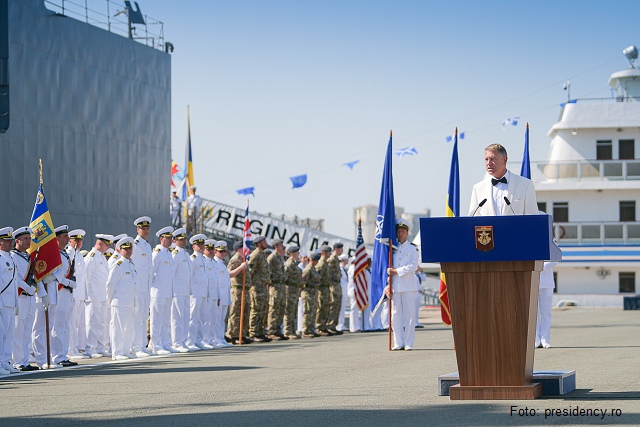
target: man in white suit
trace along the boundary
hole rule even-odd
[[[509,172],[506,167],[507,161],[507,151],[501,144],[492,144],[485,149],[485,164],[489,177],[473,186],[469,214],[469,216],[493,216],[518,215],[538,215],[538,209],[534,185],[531,180]]]

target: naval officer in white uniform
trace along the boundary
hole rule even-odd
[[[176,245],[176,249],[172,252],[174,273],[173,278],[173,298],[171,312],[171,328],[172,348],[180,352],[189,352],[186,343],[188,334],[190,317],[191,273],[191,267],[190,256],[186,250],[186,231],[183,227],[173,231],[173,240]]]
[[[69,349],[67,354],[71,360],[89,358],[89,356],[79,352],[79,349],[84,349],[86,345],[85,308],[87,295],[86,282],[86,268],[83,256],[80,252],[83,242],[85,231],[81,229],[77,229],[69,232],[70,241],[66,251],[74,267],[76,287],[73,293],[73,305],[70,323]]]
[[[11,362],[13,346],[13,340],[15,332],[15,316],[19,311],[17,269],[10,253],[13,242],[13,228],[7,227],[0,230],[0,366],[3,374],[19,372],[19,370],[11,366]]]
[[[135,297],[136,303],[134,317],[134,324],[132,352],[137,357],[147,357],[150,353],[147,349],[147,320],[149,319],[150,305],[150,286],[153,278],[152,249],[147,240],[150,233],[151,218],[147,216],[143,216],[134,220],[134,225],[136,225],[137,235],[134,240],[135,242],[131,259],[135,267],[137,274]]]
[[[194,252],[190,257],[191,267],[190,317],[187,342],[186,341],[187,348],[193,351],[208,348],[212,348],[212,346],[203,342],[204,332],[204,325],[207,323],[209,311],[207,305],[208,288],[209,284],[208,273],[204,255],[203,254],[205,246],[206,236],[203,234],[197,234],[191,237],[189,241]]]
[[[173,294],[173,260],[169,248],[172,243],[172,237],[173,227],[168,226],[159,230],[156,234],[160,239],[160,244],[153,251],[152,257],[153,273],[153,278],[150,287],[150,329],[151,337],[149,345],[149,350],[154,353],[161,354],[169,354],[176,351],[171,349],[170,327],[171,309],[171,305]]]
[[[539,211],[537,204],[534,185],[531,180],[509,172],[506,167],[507,161],[507,151],[501,144],[492,144],[485,149],[485,166],[488,173],[488,178],[474,185],[470,203],[469,216],[494,216],[517,215],[537,215]]]
[[[86,353],[92,358],[99,358],[108,353],[105,350],[106,341],[105,338],[105,331],[109,329],[105,322],[107,309],[106,294],[106,283],[109,271],[107,261],[104,254],[109,248],[114,236],[106,234],[96,234],[97,242],[85,258],[87,294],[85,318],[86,332]]]
[[[393,350],[412,350],[415,333],[415,301],[417,289],[417,279],[415,275],[419,265],[419,254],[416,246],[410,243],[407,239],[410,232],[410,225],[408,221],[399,217],[396,221],[396,228],[398,247],[393,256],[393,266],[387,270],[392,282],[392,293],[387,287],[384,292],[392,298],[392,326],[394,341]]]

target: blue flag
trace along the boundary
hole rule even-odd
[[[291,180],[293,185],[292,189],[298,188],[304,186],[307,181],[307,176],[308,175],[304,174],[298,176],[290,177]]]
[[[248,195],[250,194],[254,196],[255,197],[254,191],[254,187],[249,187],[237,190],[236,191],[237,193],[241,195]]]
[[[351,170],[352,170],[355,165],[356,164],[360,161],[358,160],[355,161],[347,163],[342,164],[346,166]]]
[[[457,135],[457,128],[454,137],[454,145],[452,155],[447,201],[445,216],[448,217],[460,217],[460,191],[459,168],[457,144],[458,140]]]
[[[406,147],[402,149],[396,151],[396,156],[397,154],[399,158],[401,158],[406,155],[418,155],[418,153],[415,147]]]
[[[527,122],[525,134],[525,146],[523,159],[520,174],[521,176],[526,178],[531,179],[530,161],[529,154],[529,127]]]
[[[375,236],[372,264],[372,286],[371,293],[372,297],[371,301],[377,303],[383,295],[383,291],[388,282],[387,268],[389,268],[389,244],[397,247],[395,219],[395,212],[393,188],[392,165],[392,136],[390,135],[384,168],[378,213],[376,221]]]

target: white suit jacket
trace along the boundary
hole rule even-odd
[[[510,177],[507,188],[507,197],[511,203],[511,208],[505,204],[502,212],[496,213],[494,208],[491,177],[480,182],[474,185],[471,198],[469,216],[471,216],[480,202],[486,198],[487,202],[475,213],[475,216],[500,216],[513,215],[512,208],[516,215],[539,215],[539,210],[537,204],[535,189],[532,181],[510,172]]]

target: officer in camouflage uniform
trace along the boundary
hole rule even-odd
[[[265,324],[268,305],[268,287],[271,280],[267,260],[263,252],[267,247],[267,243],[264,236],[257,236],[254,241],[256,248],[250,255],[249,264],[249,271],[251,275],[252,288],[251,289],[251,303],[250,324],[249,333],[251,341],[256,342],[272,341],[265,334]]]
[[[250,298],[251,280],[251,276],[248,271],[243,275],[242,270],[248,265],[243,260],[243,242],[239,241],[234,244],[235,253],[228,263],[227,268],[229,270],[231,278],[231,299],[232,303],[230,308],[227,331],[227,341],[238,344],[240,337],[240,320],[242,301],[243,277],[245,275],[245,289],[242,333],[243,339],[242,344],[248,344],[252,342],[249,339]],[[235,271],[236,275],[232,275]]]
[[[337,330],[342,303],[341,272],[341,263],[338,257],[343,253],[343,243],[335,243],[333,246],[334,251],[327,261],[329,265],[331,280],[330,302],[328,330],[331,333],[340,335],[344,332]]]
[[[327,245],[324,245],[320,247],[321,253],[321,257],[316,267],[316,269],[320,276],[320,283],[318,291],[318,306],[316,318],[316,327],[320,335],[325,336],[335,335],[328,331],[330,308],[330,300],[332,281],[328,259],[331,253],[331,247]]]
[[[298,267],[299,247],[291,245],[287,249],[289,257],[284,267],[285,272],[286,294],[286,303],[284,321],[285,329],[284,334],[291,339],[296,339],[300,338],[296,333],[296,329],[297,311],[299,302],[299,298],[302,290],[302,270]]]
[[[314,323],[316,318],[316,314],[318,299],[318,287],[320,283],[320,276],[316,268],[320,259],[320,255],[315,253],[310,256],[310,261],[302,273],[302,279],[303,289],[301,294],[304,306],[303,323],[303,338],[312,338],[320,336],[319,334],[315,333],[315,327]]]
[[[283,240],[278,238],[273,240],[272,243],[274,250],[267,258],[271,280],[269,289],[268,328],[269,333],[268,338],[279,340],[285,340],[289,339],[282,333],[282,327],[286,305],[286,292],[285,277],[284,256],[285,252]]]

